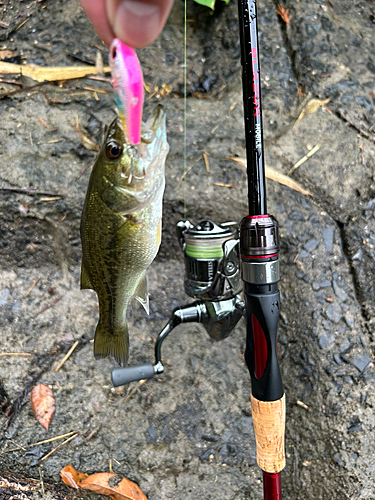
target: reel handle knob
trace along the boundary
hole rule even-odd
[[[112,371],[112,384],[116,387],[127,384],[134,381],[138,381],[144,379],[150,379],[157,373],[159,373],[155,370],[155,366],[151,363],[144,363],[146,364],[125,367],[123,368],[114,368]]]

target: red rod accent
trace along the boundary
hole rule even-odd
[[[247,218],[254,219],[266,218],[270,217],[269,214],[264,214],[266,215],[259,215],[247,216]]]
[[[264,500],[282,500],[281,485],[281,476],[280,472],[278,473],[268,473],[263,471],[263,482]]]
[[[279,255],[280,254],[276,253],[271,255],[257,256],[251,256],[241,255],[242,258],[251,259],[260,259],[271,258],[275,257]]]
[[[268,353],[267,344],[265,336],[262,327],[257,319],[253,313],[251,319],[253,337],[254,355],[254,369],[256,378],[259,379],[261,378],[264,372],[266,365]]]

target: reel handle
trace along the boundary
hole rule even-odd
[[[156,366],[151,363],[145,363],[145,364],[130,366],[122,368],[116,368],[112,370],[112,384],[116,387],[127,384],[131,382],[146,379],[151,379],[155,374],[162,373],[164,370],[160,362]]]

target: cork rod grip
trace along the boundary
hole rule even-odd
[[[251,405],[256,442],[257,454],[257,463],[262,470],[269,473],[276,473],[281,471],[285,466],[285,448],[284,444],[285,424],[285,394],[280,400],[268,402],[258,400],[251,395]]]

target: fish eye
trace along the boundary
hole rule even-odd
[[[117,142],[112,140],[107,144],[106,149],[106,154],[108,158],[113,160],[119,158],[122,153],[122,146]]]

